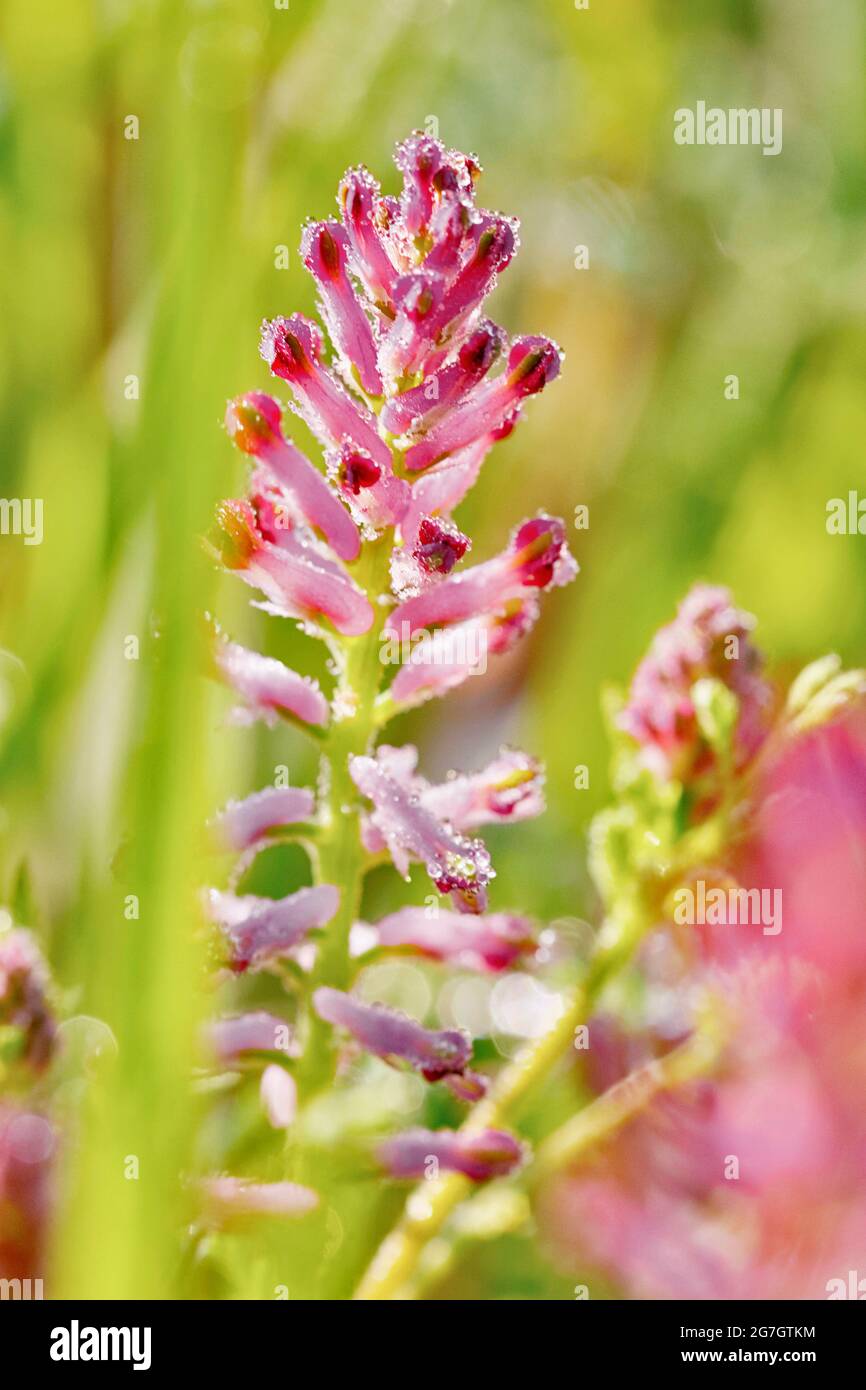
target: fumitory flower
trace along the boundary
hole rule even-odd
[[[395,152],[403,187],[389,195],[364,168],[349,169],[338,188],[337,215],[310,220],[302,230],[301,259],[315,282],[323,327],[301,313],[276,314],[261,326],[260,354],[288,401],[256,388],[228,402],[226,432],[250,462],[243,494],[220,503],[212,551],[225,569],[257,591],[256,607],[327,643],[329,692],[283,663],[217,636],[215,665],[242,701],[234,719],[315,732],[323,751],[317,790],[271,787],[228,805],[213,820],[220,843],[237,856],[227,888],[209,890],[207,912],[223,933],[223,955],[235,977],[280,964],[280,979],[297,983],[289,1062],[273,1054],[277,1016],[243,1007],[212,1026],[211,1041],[218,1060],[244,1073],[264,1062],[260,1094],[267,1120],[281,1130],[335,1074],[338,1044],[346,1036],[374,1055],[444,1083],[467,1104],[483,1096],[488,1080],[470,1070],[473,1042],[463,1031],[431,1029],[390,1009],[365,1003],[354,990],[355,977],[383,953],[400,952],[479,972],[503,972],[536,954],[535,924],[506,905],[487,910],[494,869],[478,829],[487,824],[518,823],[543,811],[543,771],[531,756],[506,748],[478,771],[431,782],[417,771],[417,750],[375,743],[391,715],[486,671],[489,657],[509,651],[537,622],[541,592],[568,583],[577,573],[562,521],[543,512],[518,524],[502,553],[469,565],[472,539],[454,515],[498,440],[514,431],[529,403],[561,373],[563,354],[552,340],[534,333],[513,337],[488,316],[485,301],[520,246],[517,220],[477,205],[478,160],[415,132]],[[412,1177],[428,1150],[443,1168],[479,1181],[513,1171],[524,1150],[510,1135],[492,1128],[473,1134],[416,1131],[388,1142],[382,1153],[387,1169]],[[416,862],[455,909],[405,906],[369,924],[360,919],[363,874],[389,858],[403,877]],[[242,891],[251,860],[264,845],[296,837],[311,857],[315,884],[272,898]],[[283,1184],[264,1185],[233,1177],[212,1180],[206,1190],[211,1217],[255,1209],[302,1211],[309,1199]],[[306,457],[286,427],[293,411],[322,447],[320,461]]]
[[[509,1174],[518,1168],[524,1157],[524,1147],[508,1132],[489,1129],[476,1133],[464,1135],[453,1131],[413,1129],[385,1141],[379,1147],[379,1160],[392,1177],[419,1179],[441,1170],[459,1173],[478,1183]]]
[[[644,762],[658,777],[684,780],[705,770],[714,757],[701,731],[695,703],[695,686],[700,679],[713,678],[725,686],[736,700],[734,747],[735,764],[740,768],[755,754],[766,732],[771,691],[761,676],[761,657],[749,638],[755,620],[734,606],[727,589],[697,584],[681,603],[675,620],[658,632],[647,655],[635,674],[628,701],[619,718],[620,726],[638,742]]]

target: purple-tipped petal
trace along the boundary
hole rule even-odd
[[[225,1176],[204,1180],[201,1185],[204,1201],[203,1219],[207,1225],[219,1229],[231,1228],[234,1224],[242,1224],[246,1218],[261,1216],[272,1218],[295,1218],[304,1216],[318,1205],[319,1197],[312,1189],[290,1182],[257,1183],[241,1178]]]
[[[262,332],[261,355],[274,374],[289,383],[301,415],[326,445],[337,447],[347,437],[366,451],[384,468],[390,468],[390,451],[376,430],[375,419],[368,409],[352,398],[329,371],[322,361],[322,337],[316,323],[296,313],[288,318],[278,318],[264,324]]]
[[[229,1063],[237,1060],[250,1052],[281,1052],[287,1055],[295,1055],[297,1049],[293,1041],[290,1026],[281,1018],[266,1011],[255,1011],[213,1020],[206,1028],[207,1047],[220,1063]]]
[[[392,1177],[417,1180],[443,1170],[462,1174],[474,1182],[482,1182],[509,1175],[519,1167],[525,1156],[524,1147],[514,1136],[504,1131],[488,1129],[470,1135],[459,1131],[413,1129],[386,1140],[378,1147],[379,1158],[384,1168]]]
[[[510,600],[522,597],[525,589],[546,588],[566,584],[574,578],[578,568],[568,549],[563,521],[555,518],[540,516],[517,527],[506,551],[488,562],[450,576],[438,585],[400,604],[389,617],[386,630],[395,636],[401,635],[402,624],[407,624],[410,634],[425,628],[460,622],[502,609]]]
[[[362,389],[372,396],[382,395],[382,383],[376,360],[376,348],[372,327],[356,295],[350,278],[348,253],[349,239],[344,229],[337,223],[327,221],[309,224],[304,230],[301,247],[304,263],[316,282],[320,292],[322,313],[331,339],[342,359],[344,373],[350,380],[354,369]]]
[[[451,1073],[463,1073],[471,1056],[472,1044],[467,1035],[457,1030],[438,1031],[426,1029],[414,1020],[384,1006],[364,1003],[343,992],[321,986],[313,995],[314,1008],[322,1019],[349,1032],[364,1049],[385,1060],[404,1060],[429,1081],[436,1081]]]
[[[278,660],[248,649],[234,642],[222,639],[216,643],[215,658],[218,669],[226,680],[244,700],[245,710],[237,711],[235,716],[250,719],[262,718],[272,724],[278,715],[291,715],[313,726],[323,726],[328,722],[329,710],[328,703],[315,681],[298,674]]]
[[[260,1083],[260,1099],[269,1123],[274,1129],[288,1129],[294,1121],[297,1110],[297,1086],[291,1074],[279,1064],[275,1063],[267,1066],[263,1071]]]
[[[459,913],[440,910],[432,917],[425,908],[407,907],[382,919],[375,928],[377,943],[386,948],[410,948],[431,959],[452,964],[461,968],[495,973],[510,968],[525,953],[534,951],[536,945],[529,920],[520,916],[502,913],[471,917]]]
[[[361,793],[374,804],[370,820],[383,839],[399,872],[405,876],[412,859],[422,863],[439,891],[451,894],[455,906],[462,912],[483,913],[487,903],[487,884],[494,875],[487,850],[482,841],[469,839],[453,831],[425,808],[415,793],[406,786],[379,760],[369,757],[353,757],[350,761],[350,774]]]
[[[243,799],[230,802],[215,817],[213,823],[220,841],[226,848],[239,853],[260,843],[268,838],[269,832],[289,824],[309,819],[315,810],[315,799],[309,789],[289,787],[268,787]]]
[[[480,383],[440,418],[418,443],[411,446],[405,454],[405,466],[411,471],[419,471],[468,446],[484,436],[503,427],[511,418],[524,399],[538,392],[559,374],[562,357],[560,349],[548,339],[535,337],[516,339],[509,353],[507,370],[493,381]]]
[[[230,968],[237,973],[261,968],[300,944],[311,930],[324,926],[338,910],[340,892],[331,884],[302,889],[280,900],[248,895],[239,896],[211,888],[208,897],[209,916],[222,928],[228,946]]]

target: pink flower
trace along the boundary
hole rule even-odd
[[[282,433],[280,408],[274,399],[256,391],[230,401],[226,414],[226,429],[241,450],[252,456],[270,472],[283,489],[285,498],[296,518],[319,530],[340,558],[347,561],[356,560],[361,546],[357,529],[319,471]]]
[[[293,671],[277,659],[265,656],[226,639],[218,639],[214,648],[215,661],[221,674],[245,702],[233,713],[237,722],[248,722],[260,718],[273,725],[278,715],[292,716],[312,726],[322,726],[328,723],[329,711],[328,703],[316,682]]]
[[[376,347],[371,324],[355,291],[349,273],[349,238],[345,230],[335,222],[310,223],[304,230],[301,248],[304,263],[319,287],[322,315],[330,336],[340,355],[343,372],[351,384],[355,373],[363,391],[372,396],[381,396],[383,387],[376,359]]]
[[[392,435],[426,432],[471,390],[486,374],[503,348],[503,331],[490,321],[486,321],[467,337],[458,350],[453,360],[430,375],[425,382],[387,399],[381,413],[381,423]]]
[[[381,1163],[390,1175],[397,1178],[417,1180],[442,1171],[460,1173],[477,1183],[509,1175],[519,1167],[525,1156],[525,1149],[514,1136],[504,1131],[489,1129],[471,1135],[448,1130],[412,1129],[381,1143],[378,1152]]]
[[[449,573],[469,549],[471,542],[453,523],[445,519],[422,516],[412,543],[395,549],[391,561],[392,591],[401,599],[411,596],[434,584]]]
[[[338,204],[342,209],[344,225],[352,247],[354,265],[368,295],[375,306],[390,306],[394,284],[398,273],[388,253],[382,232],[383,214],[379,185],[364,167],[348,170],[341,183],[338,195]]]
[[[407,907],[382,919],[374,929],[376,943],[385,948],[411,949],[424,956],[470,970],[498,972],[512,967],[522,955],[535,949],[531,926],[527,918],[503,913],[472,917],[460,913],[438,910],[431,916],[426,908]]]
[[[375,420],[368,408],[349,395],[322,362],[323,344],[321,334],[315,323],[296,313],[289,318],[279,318],[263,326],[261,354],[275,375],[288,382],[301,415],[325,445],[339,446],[345,438],[367,451],[383,469],[391,470],[390,452],[376,430]]]
[[[501,610],[509,601],[523,597],[525,589],[543,589],[568,583],[575,575],[577,567],[567,547],[563,521],[542,515],[519,526],[514,533],[507,550],[492,560],[449,576],[438,585],[400,604],[389,617],[386,630],[397,635],[401,632],[401,624],[408,624],[410,632],[439,625],[456,623]]]
[[[366,1004],[340,991],[321,986],[313,995],[314,1008],[323,1020],[348,1032],[364,1049],[385,1060],[399,1059],[406,1062],[429,1081],[437,1081],[451,1074],[463,1074],[470,1059],[472,1050],[471,1040],[463,1033],[455,1030],[438,1031],[425,1029],[415,1021],[385,1006]]]
[[[417,444],[413,444],[406,452],[405,465],[411,471],[419,471],[472,444],[511,421],[524,399],[539,392],[560,373],[562,353],[550,340],[531,337],[517,339],[510,350],[506,372],[495,380],[479,385],[441,418]]]
[[[387,846],[397,870],[405,877],[411,860],[422,863],[440,892],[449,893],[460,911],[477,913],[484,912],[487,898],[486,886],[493,874],[488,853],[481,840],[470,840],[454,832],[421,804],[419,800],[388,767],[387,758],[353,757],[350,761],[350,772],[361,793],[373,803],[372,823]]]
[[[535,598],[507,602],[500,614],[487,614],[422,637],[407,648],[407,654],[389,689],[389,695],[397,704],[412,705],[429,698],[446,694],[474,674],[484,674],[488,656],[505,654],[530,630],[538,616],[539,608]],[[406,639],[411,638],[411,630],[406,623]]]
[[[206,1030],[207,1045],[221,1063],[236,1061],[246,1053],[279,1051],[289,1056],[291,1031],[284,1019],[266,1011],[255,1011],[239,1015],[220,1018],[210,1023]]]
[[[220,1229],[230,1229],[250,1218],[260,1216],[271,1218],[301,1218],[318,1205],[318,1194],[309,1188],[290,1182],[257,1183],[241,1178],[225,1176],[205,1180],[201,1185],[204,1202],[203,1219],[206,1225]]]
[[[324,884],[309,888],[304,888],[284,898],[272,899],[248,895],[239,896],[211,888],[208,899],[209,912],[212,918],[223,930],[230,952],[229,963],[232,970],[240,974],[250,969],[257,970],[290,951],[304,940],[311,930],[324,926],[336,912],[339,902],[339,889],[330,885]]]
[[[365,595],[332,564],[320,557],[312,547],[288,536],[279,544],[262,536],[255,514],[248,502],[226,501],[218,510],[218,521],[221,532],[221,557],[226,567],[235,572],[247,583],[263,592],[275,611],[283,615],[317,620],[324,617],[343,635],[357,635],[367,631],[373,622],[373,611]]]
[[[445,782],[434,786],[426,785],[421,793],[421,800],[426,807],[460,831],[468,831],[489,823],[500,821],[518,822],[542,814],[544,810],[543,786],[544,778],[538,761],[516,750],[502,749],[496,759],[479,772],[472,774],[451,774]]]
[[[230,802],[215,818],[214,825],[220,839],[225,847],[239,853],[268,840],[271,832],[286,825],[309,819],[314,814],[314,796],[308,789],[288,787],[283,788],[269,787],[242,800]]]
[[[691,689],[701,677],[713,677],[724,683],[738,699],[736,750],[738,766],[742,766],[755,754],[764,736],[771,691],[759,674],[763,659],[748,638],[755,620],[734,607],[728,590],[697,584],[683,601],[673,622],[659,631],[632,682],[629,701],[619,718],[620,726],[639,742],[646,765],[662,778],[684,778],[706,769],[713,756],[700,734]]]
[[[410,488],[406,481],[381,468],[370,456],[351,441],[344,441],[338,449],[330,451],[327,456],[328,472],[349,509],[356,524],[368,538],[377,534],[387,527],[397,525],[405,514],[410,498]]]

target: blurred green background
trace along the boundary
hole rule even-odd
[[[192,1036],[207,1003],[192,935],[194,888],[213,870],[201,856],[203,821],[221,801],[263,785],[284,762],[298,783],[312,775],[311,753],[293,734],[224,728],[228,698],[200,677],[200,613],[213,610],[231,634],[320,674],[314,645],[247,608],[246,595],[214,576],[198,545],[218,497],[239,487],[244,468],[219,427],[227,396],[268,383],[256,346],[261,318],[314,306],[296,249],[303,219],[332,214],[337,180],[348,165],[364,161],[394,192],[393,143],[434,120],[445,143],[476,152],[486,170],[479,201],[522,218],[522,250],[491,305],[509,331],[549,333],[566,349],[565,374],[494,454],[460,517],[480,559],[499,548],[511,526],[540,506],[567,516],[587,503],[590,528],[572,534],[582,573],[571,589],[551,595],[533,638],[483,680],[395,725],[393,735],[418,740],[427,775],[482,762],[508,740],[547,759],[550,812],[536,824],[488,836],[498,873],[493,902],[551,919],[593,919],[583,832],[608,790],[598,690],[604,680],[623,680],[693,579],[724,582],[759,620],[758,637],[780,675],[829,648],[862,662],[866,609],[864,539],[826,534],[826,502],[866,483],[864,7],[861,0],[592,0],[587,11],[566,0],[295,0],[281,1],[3,0],[0,72],[0,442],[3,496],[44,499],[43,545],[0,536],[0,901],[41,935],[84,1055],[62,1090],[69,1123],[65,1225],[53,1291],[74,1296],[175,1296],[178,1290],[270,1297],[275,1267],[300,1296],[289,1226],[221,1263],[212,1288],[188,1280],[175,1243],[188,1198],[176,1178],[223,1149],[188,1098]],[[563,1297],[564,1285],[528,1232],[477,1250],[440,1288],[440,1297]],[[751,147],[680,147],[673,142],[673,111],[702,99],[710,105],[783,108],[784,150],[774,159]],[[349,1287],[373,1236],[346,1237],[331,1291]],[[373,1230],[395,1205],[365,1186],[355,1202]],[[304,866],[291,855],[265,869],[285,891],[303,881]],[[370,912],[393,899],[394,884],[372,880]],[[117,1042],[93,1057],[103,1020]],[[589,789],[573,789],[575,765],[589,768]],[[123,1176],[128,1155],[140,1159],[139,1181]],[[724,395],[729,375],[739,377],[739,399]]]

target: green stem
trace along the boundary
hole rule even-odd
[[[327,733],[322,760],[323,812],[322,825],[316,846],[316,882],[336,885],[340,891],[339,909],[321,937],[309,993],[322,984],[343,990],[350,984],[349,932],[359,913],[367,856],[360,839],[360,810],[357,792],[349,771],[350,757],[369,753],[376,734],[374,707],[382,676],[380,598],[388,589],[388,564],[393,538],[387,533],[365,546],[354,577],[367,594],[376,616],[369,632],[359,637],[344,639],[340,653],[341,666],[335,700],[337,714]],[[336,1063],[332,1029],[307,1005],[303,1057],[299,1067],[298,1080],[302,1099],[307,1100],[332,1081]]]
[[[629,959],[641,937],[647,919],[641,903],[637,900],[621,907],[618,915],[607,919],[599,934],[598,943],[584,980],[568,1000],[558,1020],[546,1034],[522,1052],[499,1075],[488,1096],[476,1105],[461,1130],[466,1135],[505,1123],[532,1088],[539,1085],[567,1049],[573,1045],[575,1029],[584,1022],[601,990]],[[421,1183],[410,1195],[398,1224],[384,1240],[357,1289],[355,1299],[370,1301],[388,1300],[397,1297],[410,1281],[425,1246],[441,1229],[456,1205],[468,1195],[473,1185],[463,1175],[451,1174],[445,1177]]]
[[[710,1073],[722,1053],[723,1033],[719,1018],[713,1013],[707,1013],[690,1037],[663,1057],[653,1060],[638,1068],[593,1101],[545,1139],[538,1150],[528,1175],[533,1188],[559,1170],[572,1164],[598,1143],[608,1138],[647,1107],[658,1095],[676,1089]]]

